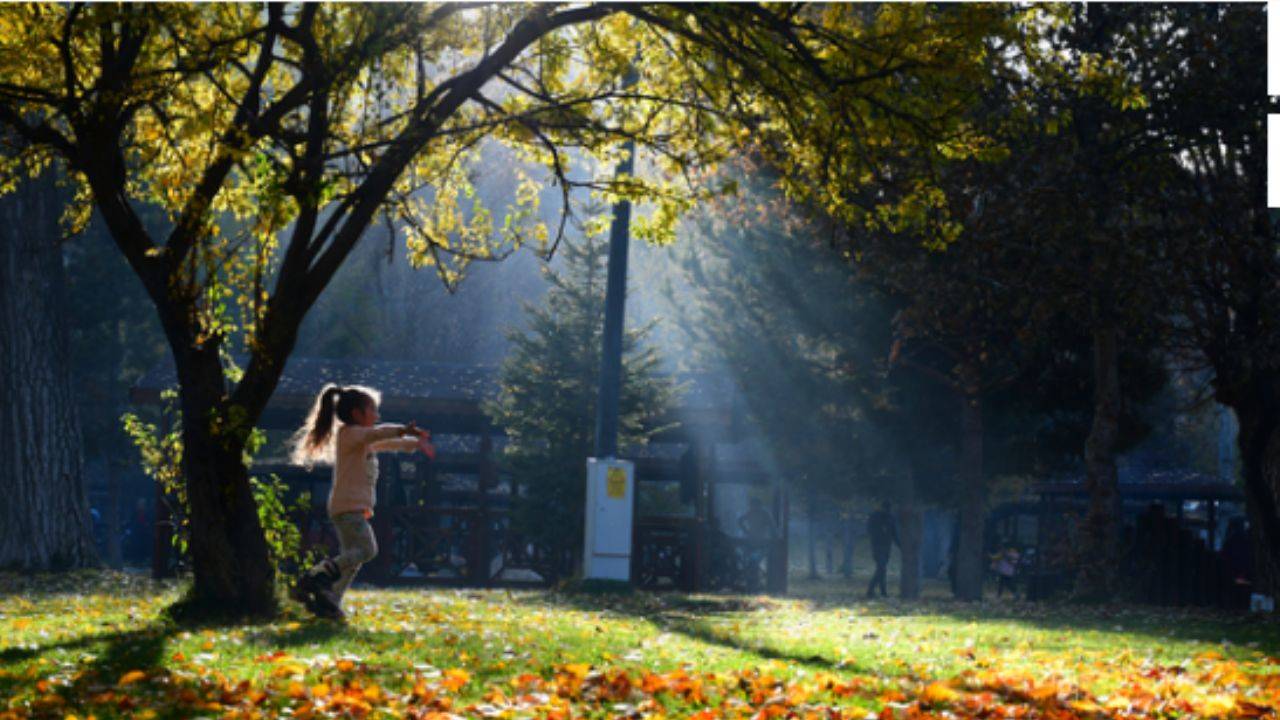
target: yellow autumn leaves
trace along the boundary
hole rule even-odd
[[[1275,718],[1280,707],[1280,641],[1275,623],[1191,612],[1129,608],[1088,609],[1002,603],[974,607],[943,603],[870,605],[830,596],[824,602],[652,595],[606,598],[535,592],[412,590],[356,590],[351,597],[353,619],[347,627],[290,618],[274,624],[186,630],[156,622],[162,608],[178,589],[106,574],[100,583],[61,580],[50,593],[28,578],[9,582],[17,594],[0,598],[0,720],[35,718],[196,717],[223,718],[489,718],[543,720],[594,718],[733,720],[844,720],[928,718]]]

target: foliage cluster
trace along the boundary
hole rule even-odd
[[[160,487],[173,530],[170,537],[181,566],[189,567],[190,518],[191,512],[182,470],[183,449],[181,412],[176,405],[178,394],[175,389],[162,391],[161,420],[159,424],[145,421],[136,413],[126,413],[120,418],[125,431],[137,450],[143,471]],[[265,477],[252,476],[250,480],[258,515],[269,550],[269,559],[276,571],[277,589],[283,594],[319,558],[317,549],[304,554],[298,519],[310,511],[311,497],[308,491],[298,493],[290,500],[290,487],[279,476],[272,474]],[[255,429],[252,442],[247,446],[245,464],[252,463],[252,456],[265,442],[265,433]]]
[[[554,559],[550,566],[564,572],[581,551],[587,458],[593,453],[599,386],[608,252],[609,246],[597,232],[585,226],[581,237],[562,244],[562,269],[543,268],[550,287],[541,304],[526,304],[527,330],[509,334],[512,349],[500,371],[499,394],[487,407],[496,424],[506,431],[509,442],[503,460],[516,490],[513,521],[518,532]],[[643,445],[669,422],[678,386],[670,377],[662,374],[657,350],[646,343],[652,323],[624,331],[618,425],[620,449]]]

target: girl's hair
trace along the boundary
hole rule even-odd
[[[361,386],[342,386],[327,384],[319,393],[302,427],[293,435],[292,442],[291,462],[311,468],[316,462],[332,462],[333,453],[331,440],[334,434],[334,416],[344,424],[353,422],[353,411],[370,405],[377,406],[380,402],[380,395],[376,390]]]

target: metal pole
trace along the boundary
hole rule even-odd
[[[622,363],[621,359],[623,334],[631,204],[624,199],[613,205],[608,264],[601,366],[594,450],[594,458],[616,458],[617,452],[618,417]],[[633,140],[624,145],[625,155],[618,165],[617,177],[633,175],[635,147]]]

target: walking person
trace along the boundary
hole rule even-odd
[[[320,392],[305,423],[294,436],[294,463],[310,466],[318,461],[333,463],[333,479],[326,508],[339,538],[340,552],[313,567],[301,577],[292,595],[317,616],[343,620],[342,597],[361,566],[376,557],[378,548],[370,521],[375,506],[378,471],[377,452],[421,452],[433,460],[435,449],[430,443],[430,434],[414,425],[379,424],[379,395],[376,390],[358,386],[341,387],[330,383]]]
[[[992,558],[992,569],[998,578],[997,597],[1001,597],[1007,589],[1011,595],[1016,596],[1016,589],[1015,584],[1017,571],[1021,555],[1012,543],[1002,543],[1002,549]]]
[[[761,566],[767,559],[770,546],[776,535],[776,525],[772,516],[758,497],[752,497],[749,502],[749,509],[737,520],[745,541],[744,552],[747,592],[752,593],[759,591],[761,584]]]
[[[885,500],[879,509],[868,517],[868,535],[876,568],[865,595],[869,598],[874,596],[876,588],[879,587],[881,597],[887,597],[887,568],[892,546],[898,544],[896,525],[891,514],[891,504]]]

